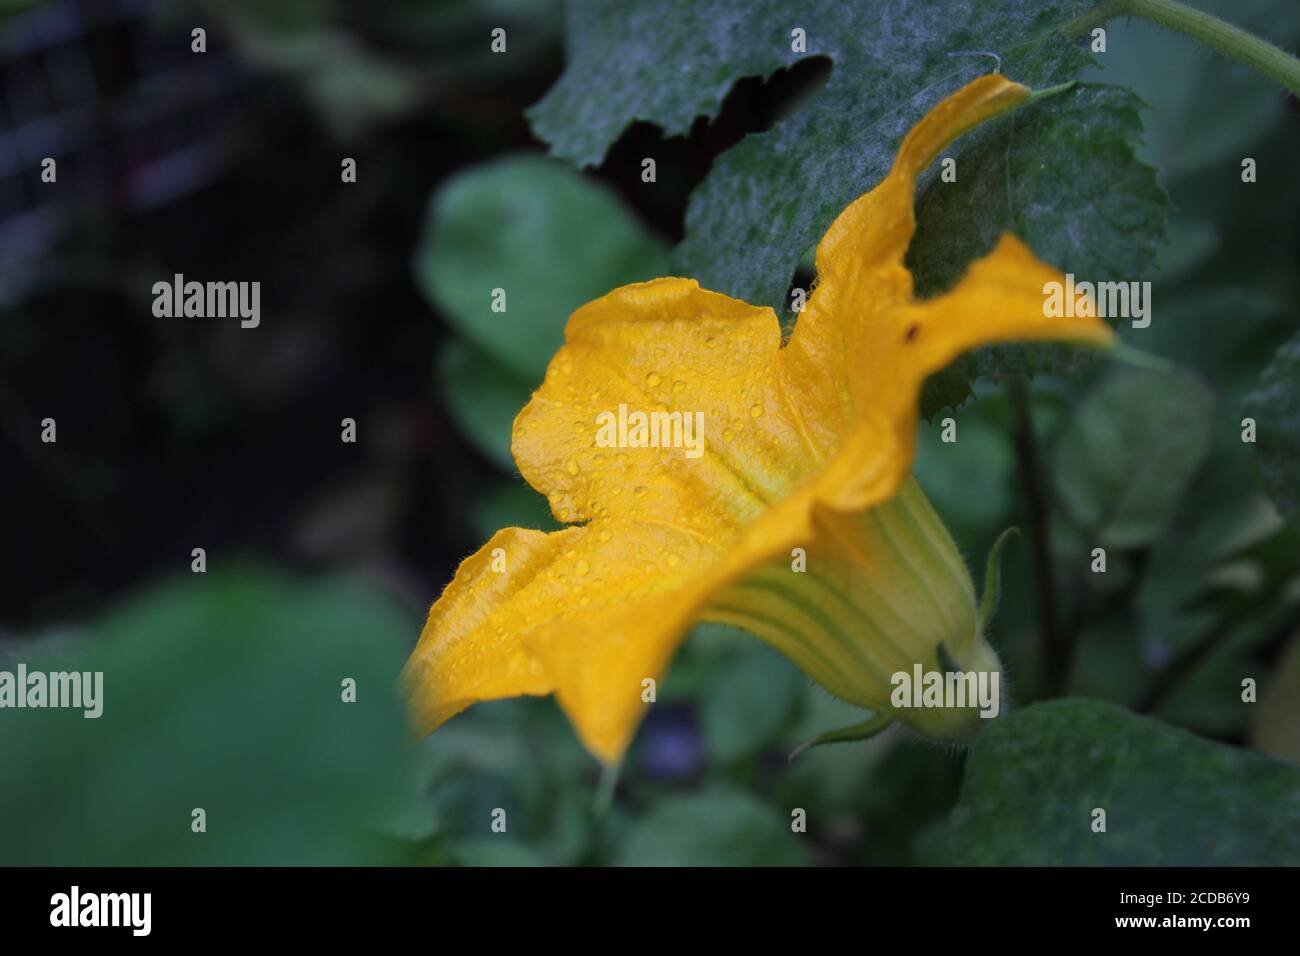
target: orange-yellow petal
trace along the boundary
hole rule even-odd
[[[990,254],[976,261],[953,290],[930,300],[904,303],[874,315],[871,347],[856,355],[853,366],[862,407],[842,440],[837,456],[820,475],[821,500],[840,510],[856,510],[877,502],[910,471],[918,416],[919,393],[927,376],[947,366],[958,355],[977,346],[1009,341],[1052,340],[1104,346],[1115,339],[1103,320],[1092,317],[1047,317],[1044,308],[1046,283],[1066,281],[1059,271],[1041,262],[1017,238],[1005,234]],[[884,476],[879,474],[882,429],[890,429],[898,452],[890,463],[893,470]]]
[[[521,582],[535,578],[575,534],[576,528],[553,534],[510,527],[497,532],[479,551],[465,559],[430,611],[416,650],[404,668],[403,683],[410,700],[414,723],[418,732],[427,733],[474,702],[523,695],[545,695],[555,688],[531,652],[525,648],[507,613]]]
[[[714,541],[672,522],[617,518],[549,533],[506,528],[466,562],[431,611],[402,679],[413,703],[418,731],[427,732],[475,701],[554,692],[588,748],[609,762],[621,755],[643,711],[642,681],[660,677],[709,584],[700,570],[719,567],[730,538]]]
[[[558,521],[594,520],[614,511],[628,518],[686,512],[711,517],[724,526],[751,519],[790,491],[810,471],[807,437],[800,431],[798,415],[784,394],[778,367],[782,333],[775,313],[699,287],[693,279],[667,278],[622,287],[578,309],[566,326],[566,342],[549,365],[545,381],[515,421],[511,449],[525,480],[547,496]],[[689,427],[692,440],[704,439],[699,447],[608,448],[599,442],[600,422],[618,414],[621,405],[630,414],[673,416],[673,431]]]

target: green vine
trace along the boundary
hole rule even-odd
[[[1207,46],[1235,59],[1266,75],[1293,95],[1300,96],[1300,60],[1269,42],[1218,18],[1173,0],[1105,0],[1090,12],[1072,23],[1065,31],[1070,35],[1081,36],[1113,17],[1122,16],[1140,17],[1171,30],[1191,36]]]

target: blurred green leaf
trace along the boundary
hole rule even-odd
[[[507,370],[481,350],[462,341],[453,340],[444,347],[439,358],[439,379],[446,406],[461,429],[485,455],[504,470],[513,472],[515,468],[510,446],[513,421],[529,400],[532,388],[515,374]]]
[[[1250,730],[1251,744],[1265,753],[1300,765],[1300,633],[1289,641],[1271,677],[1265,682],[1257,679],[1258,700]]]
[[[474,505],[473,526],[482,540],[487,540],[500,529],[507,527],[522,527],[549,531],[558,529],[558,525],[551,516],[546,499],[530,487],[520,477],[513,480],[505,480],[491,487],[482,494]]]
[[[1060,436],[1052,455],[1055,490],[1073,519],[1103,544],[1121,548],[1141,546],[1155,540],[1174,514],[1178,501],[1210,447],[1213,409],[1212,395],[1197,379],[1185,373],[1166,375],[1125,370],[1112,375],[1083,398]]]
[[[1293,332],[1296,322],[1293,308],[1274,295],[1237,287],[1223,287],[1182,295],[1163,305],[1148,330],[1134,330],[1127,338],[1135,346],[1196,370],[1221,390],[1253,387],[1260,371]],[[1234,432],[1232,440],[1240,446],[1239,427]]]
[[[774,782],[774,798],[781,805],[804,807],[815,827],[831,819],[853,818],[876,784],[876,770],[898,740],[894,734],[887,733],[863,741],[812,748],[784,766]],[[788,735],[790,742],[800,742],[830,731],[862,721],[867,712],[834,697],[818,684],[805,681],[800,718]]]
[[[311,3],[297,3],[281,12],[280,3],[247,5],[243,14],[229,14],[228,30],[241,55],[258,66],[296,83],[339,139],[352,140],[378,122],[399,116],[415,108],[425,91],[417,69],[358,43],[350,33],[319,21],[330,13],[327,7]],[[246,12],[276,10],[270,17],[261,12],[250,18]]]
[[[245,28],[270,36],[289,38],[323,29],[338,12],[338,0],[278,0],[272,5],[258,0],[227,0],[224,6],[224,12]]]
[[[1070,699],[1032,705],[993,722],[977,739],[968,760],[960,801],[951,821],[955,863],[971,865],[1295,865],[1300,863],[1300,769],[1250,752],[1205,741],[1189,733],[1101,702]],[[1094,807],[1106,810],[1106,833],[1092,832]]]
[[[1243,736],[1252,715],[1251,705],[1244,705],[1241,698],[1243,677],[1257,677],[1264,671],[1257,655],[1260,648],[1274,633],[1285,616],[1281,613],[1247,612],[1238,607],[1228,607],[1219,612],[1222,634],[1194,666],[1184,673],[1161,702],[1151,712],[1154,716],[1197,732],[1235,738]]]
[[[1266,488],[1278,508],[1291,524],[1300,528],[1300,333],[1280,348],[1262,375],[1258,386],[1243,402],[1243,412],[1257,421],[1256,447],[1260,471]]]
[[[703,698],[722,682],[732,661],[757,639],[741,629],[717,623],[699,622],[694,625],[664,678],[659,685],[657,698],[659,702],[685,701]]]
[[[417,778],[395,682],[416,623],[384,597],[357,581],[339,578],[301,586],[270,570],[225,570],[153,587],[106,615],[79,651],[28,663],[29,669],[103,671],[103,714],[86,720],[80,710],[11,710],[0,721],[0,765],[13,769],[0,790],[0,855],[8,865],[295,865],[393,862],[393,844],[379,835],[397,818],[404,830],[420,829],[411,812]],[[191,833],[191,810],[206,810],[207,833]],[[342,702],[342,680],[356,680],[356,703]]]
[[[1180,521],[1134,561],[1142,576],[1127,600],[1103,612],[1080,645],[1072,691],[1137,706],[1142,704],[1167,721],[1198,732],[1224,737],[1240,735],[1251,715],[1242,705],[1240,679],[1260,673],[1259,651],[1282,623],[1285,609],[1276,598],[1300,562],[1300,552],[1291,547],[1291,532],[1264,497],[1250,492],[1249,481],[1235,468],[1224,469],[1225,448],[1220,447],[1184,498],[1181,513],[1196,520]],[[1220,446],[1241,448],[1234,422],[1218,429]],[[1174,668],[1176,677],[1167,683],[1167,669]],[[1147,699],[1154,688],[1159,691],[1156,702]]]
[[[44,0],[0,0],[0,19],[27,11],[46,1]]]
[[[892,748],[872,774],[871,785],[867,787],[862,816],[865,829],[863,836],[863,862],[870,865],[938,865],[947,863],[946,816],[956,802],[962,777],[962,762],[953,755],[929,745],[905,738]],[[928,838],[930,828],[937,823],[946,832],[936,848]]]
[[[530,68],[540,56],[554,57],[558,52],[563,17],[562,0],[367,0],[362,21],[367,32],[375,34],[382,45],[425,56],[448,84],[450,93],[463,95],[466,86],[501,80]],[[493,51],[489,42],[492,30],[499,27],[507,31],[507,56]]]
[[[549,360],[562,343],[565,323],[575,309],[621,285],[668,274],[664,246],[644,229],[611,191],[555,162],[533,155],[516,155],[469,170],[443,183],[430,202],[425,232],[415,258],[416,277],[424,291],[465,338],[530,388],[540,383]],[[494,288],[505,290],[505,312],[492,312]]]
[[[1132,620],[1095,612],[1077,640],[1067,687],[1070,696],[1093,697],[1129,706],[1135,706],[1152,679],[1153,665],[1144,654],[1144,645]]]
[[[938,418],[919,427],[914,470],[918,481],[947,526],[967,553],[980,554],[987,552],[987,544],[1008,524],[1011,511],[1014,462],[1006,424],[1001,419],[1007,409],[1004,395],[981,396],[953,414],[956,441],[942,442],[943,420]]]
[[[1222,241],[1218,224],[1183,214],[1181,210],[1175,210],[1168,219],[1167,242],[1158,253],[1156,264],[1158,288],[1170,287],[1190,276],[1220,250]],[[1166,328],[1162,308],[1162,321],[1151,330],[1157,332]],[[1147,346],[1148,351],[1164,352]]]
[[[523,854],[552,866],[581,862],[594,835],[590,812],[597,768],[552,700],[528,698],[486,702],[453,719],[421,743],[420,751],[428,769],[428,799],[440,836],[450,841],[446,854],[454,861],[472,865],[522,865]],[[491,830],[497,808],[506,812],[506,833]]]
[[[712,789],[684,796],[670,797],[655,805],[631,827],[617,856],[618,864],[636,866],[798,866],[808,863],[808,856],[799,836],[792,832],[789,812],[764,805],[746,793],[722,789]]]
[[[803,678],[794,666],[775,651],[757,641],[751,641],[740,648],[731,663],[704,695],[700,703],[700,716],[707,747],[712,757],[726,765],[751,757],[775,742],[796,717],[802,695]]]
[[[537,867],[545,865],[545,861],[537,851],[525,845],[513,841],[502,835],[495,838],[490,837],[466,841],[453,845],[448,852],[456,862],[463,866],[484,867]]]

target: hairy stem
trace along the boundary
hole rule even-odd
[[[1082,36],[1098,25],[1116,16],[1136,16],[1194,38],[1209,47],[1241,62],[1264,74],[1295,96],[1300,96],[1300,60],[1269,42],[1218,18],[1173,0],[1106,0],[1069,25],[1066,29],[1068,35]]]

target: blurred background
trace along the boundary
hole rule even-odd
[[[717,118],[669,140],[648,124],[633,124],[598,168],[581,173],[548,158],[523,117],[564,69],[564,16],[560,0],[0,1],[0,664],[105,671],[105,717],[53,711],[0,713],[0,863],[960,863],[949,824],[961,790],[963,756],[892,732],[871,744],[820,748],[787,765],[787,752],[806,737],[860,719],[759,643],[724,628],[699,627],[663,685],[606,810],[593,806],[601,775],[550,699],[483,704],[410,749],[391,686],[429,607],[462,559],[502,525],[552,528],[543,500],[519,480],[509,457],[509,424],[541,377],[572,309],[620,284],[667,273],[689,196],[719,153],[775,121],[826,82],[824,60],[735,85]],[[1256,155],[1267,168],[1296,170],[1298,105],[1243,69],[1140,24],[1118,25],[1103,80],[1131,85],[1148,102],[1146,154],[1177,206],[1155,281],[1160,320],[1141,344],[1183,367],[1177,385],[1132,374],[1035,379],[1030,399],[1049,492],[1035,503],[1018,473],[1015,412],[1004,388],[982,387],[961,413],[961,441],[940,447],[938,423],[923,425],[919,477],[974,570],[1001,529],[1038,516],[1053,523],[1059,618],[1076,652],[1061,687],[1042,683],[1034,564],[1025,545],[1009,550],[996,640],[1018,703],[1065,693],[1103,698],[1233,746],[1300,760],[1299,546],[1259,483],[1252,448],[1237,440],[1240,403],[1297,325],[1297,181],[1279,176],[1245,202],[1209,172],[1218,155]],[[1148,429],[1126,433],[1138,456],[1176,408],[1205,408],[1203,435],[1153,478],[1170,514],[1118,535],[1105,577],[1077,572],[1097,530],[1079,517],[1108,475],[1086,477],[1090,437],[1153,405]],[[189,279],[262,282],[262,321],[154,318],[152,286],[180,272]],[[1258,676],[1264,697],[1253,724],[1239,704],[1241,674]],[[1277,3],[1258,15],[1300,40],[1293,3]],[[483,288],[513,288],[509,314],[490,314]],[[640,189],[644,155],[657,157],[658,188]],[[357,680],[357,703],[340,707],[341,679]],[[808,835],[791,834],[792,808],[807,811]],[[506,29],[508,55],[490,50],[492,29]],[[41,181],[44,158],[57,159],[57,183]],[[508,833],[491,832],[495,809],[508,811]],[[209,830],[194,834],[191,810],[202,807]],[[56,421],[57,443],[42,442],[43,419]],[[206,53],[192,52],[194,28],[206,30]],[[356,183],[342,182],[343,160],[356,160]]]

